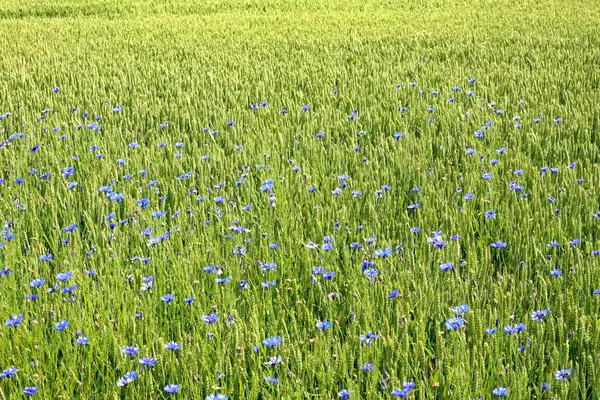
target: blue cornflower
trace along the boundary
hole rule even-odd
[[[370,346],[372,346],[373,342],[373,339],[379,339],[380,337],[381,336],[372,332],[369,332],[365,334],[361,334],[359,337],[359,339],[362,344],[366,344]]]
[[[40,261],[45,262],[53,260],[53,254],[44,254],[40,256]]]
[[[69,286],[65,286],[61,291],[62,294],[72,293],[73,292],[78,288],[78,284],[76,284]]]
[[[542,382],[541,389],[542,391],[546,391],[550,390],[551,386],[550,383],[546,382],[544,382],[543,384]]]
[[[202,321],[208,324],[216,323],[218,321],[219,317],[217,313],[213,312],[209,313],[211,314],[205,315],[203,314],[201,317]]]
[[[13,314],[9,319],[5,321],[5,326],[8,327],[12,327],[16,328],[22,321],[23,319],[23,315],[21,314]]]
[[[431,233],[433,236],[427,238],[428,243],[429,243],[435,247],[439,248],[443,248],[446,246],[446,242],[442,239],[442,232],[440,231],[435,231]]]
[[[4,372],[0,373],[0,378],[9,378],[15,376],[18,371],[18,369],[16,367],[12,366],[2,371]]]
[[[144,357],[139,360],[141,366],[146,367],[148,368],[153,367],[156,365],[156,358],[148,357]]]
[[[549,312],[545,309],[541,309],[543,310],[537,310],[532,312],[531,317],[532,320],[538,322],[544,322],[545,319],[548,313]]]
[[[368,277],[370,281],[373,281],[379,274],[379,270],[375,268],[368,268],[364,270],[364,274]]]
[[[417,385],[413,382],[412,381],[408,382],[404,381],[406,382],[403,382],[403,389],[408,390],[413,390],[416,386]]]
[[[491,335],[495,333],[496,333],[497,329],[495,327],[493,328],[486,328],[485,331],[486,334]]]
[[[122,348],[122,352],[126,355],[128,356],[132,356],[137,355],[140,351],[140,349],[138,347],[134,346],[127,346]]]
[[[554,375],[557,380],[567,381],[568,378],[571,374],[571,369],[561,369],[563,370],[558,370]]]
[[[180,390],[180,385],[178,384],[169,384],[164,387],[164,391],[167,393],[171,394],[178,393]]]
[[[347,389],[343,389],[338,392],[338,396],[340,400],[349,400],[350,398],[350,393]]]
[[[68,182],[66,187],[68,191],[69,190],[70,190],[78,186],[78,182],[76,181],[71,181],[73,182]]]
[[[461,315],[465,313],[469,310],[469,306],[467,304],[463,304],[452,308],[452,310],[453,314],[457,315]]]
[[[447,271],[455,268],[454,264],[451,262],[447,262],[445,263],[441,263],[439,267],[441,271]]]
[[[392,248],[390,247],[388,247],[384,249],[376,249],[374,252],[375,255],[379,257],[385,258],[392,254]]]
[[[123,193],[114,192],[110,192],[106,194],[108,199],[113,201],[120,202],[125,199],[125,194]]]
[[[522,323],[517,323],[519,324],[511,325],[506,325],[503,329],[505,333],[513,335],[526,330],[526,325]]]
[[[64,228],[64,232],[71,232],[75,231],[78,227],[79,226],[75,223],[71,224]]]
[[[261,269],[264,271],[275,270],[277,266],[278,265],[274,262],[269,262],[271,263],[264,263],[261,265]]]
[[[273,335],[263,340],[262,343],[267,347],[274,347],[280,345],[282,342],[282,337],[280,336]]]
[[[210,394],[204,399],[207,400],[228,400],[228,397],[224,395],[217,393],[215,394]]]
[[[322,276],[323,274],[323,279],[325,279],[329,280],[334,278],[335,276],[335,272],[333,271],[326,271],[323,269]],[[324,267],[316,267],[314,268],[313,269],[313,273],[316,271],[315,268],[322,268]]]
[[[165,295],[161,297],[161,300],[166,303],[168,304],[172,302],[175,298],[175,295],[173,294],[165,294]]]
[[[38,393],[38,388],[35,386],[31,386],[27,387],[24,387],[22,393],[23,391],[23,394],[28,396],[32,396]]]
[[[78,336],[78,337],[76,340],[76,344],[82,346],[87,345],[90,343],[90,339],[88,337],[82,336]]]
[[[216,278],[215,281],[217,284],[221,284],[224,285],[230,282],[232,277],[228,276],[224,278]]]
[[[270,357],[268,361],[263,364],[269,366],[271,367],[274,367],[281,363],[282,359],[281,356],[273,356],[275,357]]]
[[[397,289],[395,289],[391,292],[389,293],[387,297],[390,298],[396,298],[399,294],[399,289],[395,288]]]
[[[485,214],[486,219],[490,219],[495,218],[497,214],[496,210],[488,210],[490,211],[486,211]]]
[[[402,388],[397,388],[392,390],[391,394],[395,397],[402,398],[407,398],[410,393],[416,386],[417,385],[413,382],[404,382]]]
[[[504,397],[508,395],[508,388],[504,387],[498,387],[494,389],[493,388],[492,394],[498,397]]]
[[[165,348],[169,350],[178,350],[180,349],[182,345],[179,343],[171,341],[165,344]]]
[[[122,378],[118,380],[117,385],[117,386],[121,387],[126,386],[134,381],[138,376],[138,372],[136,371],[132,371],[124,374]]]
[[[73,166],[69,166],[71,167],[66,167],[62,169],[62,173],[63,177],[69,177],[73,175],[75,171],[75,167]]]
[[[320,329],[321,330],[329,329],[332,325],[331,322],[327,321],[328,320],[324,320],[322,321],[318,321],[316,324],[316,328]]]
[[[560,268],[556,268],[552,270],[551,269],[550,274],[556,277],[558,277],[562,275],[562,270]]]
[[[361,364],[361,368],[363,372],[372,372],[374,369],[374,365],[371,363]]]
[[[268,192],[273,190],[274,186],[274,179],[270,178],[269,178],[265,180],[264,180],[261,186],[260,185],[260,190],[263,192]]]
[[[55,323],[54,328],[55,330],[60,331],[64,331],[69,325],[69,321],[67,320],[62,320]]]
[[[147,198],[143,198],[136,200],[136,202],[142,210],[146,209],[150,204],[150,202],[148,198],[146,197]]]
[[[237,244],[233,249],[233,254],[235,254],[237,256],[243,256],[245,253],[246,255],[246,248],[240,244]]]
[[[458,316],[459,317],[453,317],[446,320],[445,325],[447,329],[452,330],[456,330],[461,328],[464,327],[464,320],[462,317]]]
[[[375,261],[370,260],[366,259],[362,261],[362,270],[365,271],[368,267],[372,267],[376,265]]]
[[[153,211],[151,214],[152,218],[161,218],[165,216],[166,214],[166,212],[164,211]]]
[[[45,283],[45,279],[42,277],[43,278],[34,279],[30,281],[30,286],[33,287],[40,287]]]
[[[506,242],[498,241],[497,241],[493,243],[492,242],[491,247],[495,249],[500,249],[508,247]]]

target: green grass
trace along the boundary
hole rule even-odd
[[[600,287],[600,258],[591,256],[600,246],[598,210],[600,118],[596,99],[600,98],[600,4],[594,1],[423,1],[248,1],[7,1],[0,3],[0,114],[13,113],[0,121],[0,142],[21,131],[29,134],[0,149],[0,222],[14,221],[14,227],[0,235],[2,263],[13,271],[0,279],[0,319],[23,313],[24,319],[17,328],[0,327],[0,370],[15,365],[18,375],[0,380],[1,399],[23,398],[22,387],[37,385],[39,399],[203,398],[218,391],[234,399],[333,399],[345,387],[355,399],[384,399],[407,380],[417,383],[409,398],[491,398],[494,387],[509,387],[509,398],[600,398],[600,297],[591,294]],[[56,283],[55,274],[72,270],[76,298],[45,292]],[[444,327],[453,307],[467,302],[466,328],[451,332]],[[463,237],[438,250],[426,242],[433,230]],[[232,282],[221,286],[201,268],[217,263]],[[380,275],[370,284],[360,269],[364,259],[374,259]],[[171,238],[151,247],[141,232],[154,225],[153,237],[172,230]],[[337,273],[333,279],[311,281],[311,268],[320,265]],[[114,191],[126,194],[122,202],[111,201],[97,189],[113,182]],[[141,375],[125,389],[115,385],[125,372],[137,369]],[[266,178],[274,178],[275,207],[259,188]],[[267,336],[283,337],[282,346],[252,350]],[[312,240],[320,246],[327,235],[335,237],[333,251],[305,248]],[[403,250],[381,260],[371,252],[403,243]],[[554,308],[544,324],[530,320],[532,310]],[[372,346],[360,345],[359,336],[371,331],[382,335]],[[142,373],[138,357],[157,357],[156,367]],[[504,325],[525,322],[526,332],[508,336]],[[200,319],[215,306],[221,319],[211,326]],[[139,356],[126,358],[120,349],[131,344],[141,348]],[[234,219],[250,231],[227,238]],[[153,290],[140,291],[142,276],[155,275]],[[179,395],[168,396],[162,388],[169,383],[182,384]],[[340,196],[331,195],[344,173],[350,178]],[[277,270],[263,273],[256,261],[277,262]],[[554,379],[555,371],[572,368],[567,383]],[[96,116],[102,116],[100,132],[84,128]],[[473,136],[489,119],[495,121],[480,140]],[[71,323],[65,332],[54,331],[54,323],[65,318]],[[528,199],[508,187],[512,180],[524,186]],[[76,346],[77,330],[90,338],[89,346]],[[262,364],[278,354],[283,362],[275,369]],[[163,348],[170,340],[184,344],[176,353]],[[320,332],[314,325],[325,318],[333,328]],[[151,206],[142,211],[135,200],[148,196]],[[439,263],[454,262],[455,271],[440,272]],[[30,280],[45,277],[44,288],[32,289]],[[61,177],[62,167],[76,166],[73,177]],[[174,303],[164,304],[160,298],[168,292],[177,295]],[[249,105],[264,99],[270,106],[251,111]],[[244,257],[232,254],[236,244],[248,248]],[[540,173],[541,166],[560,167],[560,173]],[[489,248],[497,239],[509,243],[503,250]],[[275,373],[281,380],[276,387],[264,381]],[[363,373],[359,366],[372,361],[375,371]],[[374,193],[384,185],[392,186],[378,199]],[[104,218],[115,211],[114,230]],[[248,279],[249,290],[236,289],[242,279]],[[351,242],[362,242],[365,250],[351,250]],[[40,262],[40,254],[54,254],[51,262]],[[551,391],[541,393],[541,382],[551,382]],[[69,234],[62,230],[74,222],[79,229]],[[132,262],[134,256],[149,257],[150,263]],[[486,210],[497,210],[496,219],[485,219]],[[161,220],[150,216],[156,210],[167,211]],[[261,288],[267,280],[277,280],[277,287]],[[386,298],[395,287],[401,292],[397,299]],[[488,336],[483,330],[497,325],[498,333]],[[564,270],[559,278],[549,275],[554,267]],[[212,198],[223,195],[227,202],[218,206]],[[373,234],[378,238],[374,247],[364,241]],[[36,302],[24,299],[28,293],[40,294]],[[217,136],[203,131],[204,127],[221,130]],[[557,249],[546,246],[552,239],[562,244]],[[44,108],[52,109],[42,122],[39,117]],[[419,236],[409,231],[414,225],[422,227]],[[269,250],[268,243],[280,243],[280,250]],[[404,139],[394,140],[393,132],[404,132]],[[487,171],[494,175],[489,182],[480,177]],[[492,100],[505,114],[493,113]],[[572,238],[582,238],[578,246],[568,245]],[[83,111],[90,114],[79,131]],[[515,130],[517,114],[524,127]],[[435,107],[431,124],[427,107]],[[356,121],[346,118],[358,108]],[[192,170],[190,179],[175,179]],[[245,184],[234,185],[245,172]],[[194,295],[191,307],[182,300]],[[53,173],[46,182],[38,175]],[[112,113],[118,103],[124,113]],[[418,201],[419,210],[406,209]],[[224,323],[231,314],[236,324]]]

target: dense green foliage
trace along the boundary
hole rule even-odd
[[[0,327],[0,371],[14,365],[19,370],[14,377],[0,378],[0,399],[22,398],[24,386],[38,386],[37,398],[203,398],[218,391],[231,399],[336,398],[345,387],[354,399],[389,399],[393,390],[412,380],[416,385],[408,398],[491,398],[496,387],[508,387],[508,398],[598,398],[600,394],[600,295],[592,295],[600,286],[600,210],[600,110],[600,4],[595,1],[366,1],[141,1],[7,1],[0,2],[0,212],[0,268],[0,319],[22,314],[20,325]],[[454,331],[445,325],[455,306],[467,303],[463,327]],[[119,388],[116,381],[134,369],[141,373],[133,383]],[[364,274],[363,260],[373,260],[379,274],[371,280]],[[281,335],[283,344],[270,348],[260,343],[271,335]],[[503,327],[523,322],[526,331],[507,335]],[[58,272],[74,274],[52,293]],[[312,272],[317,265],[336,273],[332,280]],[[369,331],[381,335],[369,346],[358,338]],[[108,186],[125,197],[115,201],[98,188]],[[541,323],[531,320],[532,311],[551,309]],[[154,368],[141,368],[139,357],[157,358]],[[432,232],[441,231],[446,245],[435,248]],[[123,355],[125,345],[142,349],[136,357]],[[179,394],[165,394],[164,385],[181,384]],[[219,321],[208,325],[201,318],[214,310]],[[566,382],[554,377],[556,370],[572,370]],[[177,352],[163,348],[170,340],[183,344]],[[222,275],[202,271],[207,266],[220,264]],[[140,290],[146,276],[154,276],[152,289]],[[282,356],[279,366],[265,366],[271,356]],[[320,331],[314,323],[331,320],[331,328]],[[380,258],[374,251],[389,247],[393,254]],[[70,321],[65,331],[54,330],[59,320]],[[46,282],[37,289],[29,283],[42,276]],[[273,190],[260,190],[268,178],[273,179]],[[264,377],[278,375],[280,384],[267,383]],[[169,304],[160,299],[168,292],[176,296]],[[449,261],[455,268],[441,272],[440,265]],[[371,373],[360,370],[365,363],[374,364]],[[496,241],[506,242],[506,248],[491,248]],[[157,245],[148,241],[168,232]],[[551,389],[542,393],[541,383],[550,382]],[[332,236],[332,250],[321,247]],[[145,210],[136,200],[149,198]],[[260,268],[275,261],[275,270]],[[62,169],[75,166],[72,177]],[[230,275],[230,283],[214,282]],[[85,335],[88,345],[75,343]],[[72,293],[61,293],[76,282]],[[275,280],[274,288],[260,285]],[[248,289],[237,289],[247,279]]]

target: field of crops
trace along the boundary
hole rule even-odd
[[[0,6],[0,319],[0,399],[353,399],[553,399],[600,399],[600,4],[595,0],[478,0],[344,0],[320,1],[262,0],[85,0],[4,0]]]

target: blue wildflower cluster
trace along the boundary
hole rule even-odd
[[[388,89],[400,104],[380,104],[378,122],[362,99],[360,109],[347,105],[352,93],[345,94],[341,86],[309,102],[252,101],[244,110],[197,129],[176,116],[143,125],[130,102],[120,98],[84,110],[73,106],[66,87],[52,89],[53,109],[12,108],[1,115],[6,137],[0,179],[0,255],[5,266],[0,272],[1,309],[4,313],[3,343],[14,349],[0,354],[5,367],[0,376],[0,393],[52,397],[55,392],[44,392],[46,366],[73,396],[109,376],[122,398],[289,398],[288,388],[311,384],[335,389],[327,397],[364,398],[375,389],[396,398],[440,398],[453,390],[452,375],[472,362],[492,364],[497,378],[472,387],[488,387],[486,396],[508,397],[512,373],[535,364],[535,388],[551,392],[550,378],[566,386],[575,374],[580,381],[597,370],[598,332],[600,213],[591,181],[597,182],[597,168],[584,159],[573,161],[581,152],[546,151],[540,159],[530,156],[537,142],[523,142],[523,137],[540,131],[573,136],[580,128],[559,116],[543,118],[522,103],[500,95],[505,104],[496,104],[473,78],[426,90],[415,80]],[[256,133],[271,124],[282,134],[266,138]],[[556,362],[546,363],[540,358],[556,352]],[[327,371],[315,377],[306,371]]]

